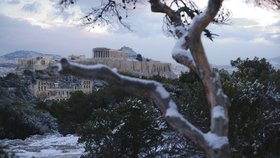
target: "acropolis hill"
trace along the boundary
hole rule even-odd
[[[138,54],[128,47],[122,47],[121,49],[117,50],[106,48],[94,48],[93,51],[92,58],[87,58],[83,55],[72,55],[68,57],[68,60],[79,63],[89,65],[99,64],[103,64],[108,66],[112,68],[116,68],[119,72],[128,73],[135,76],[144,77],[160,76],[168,78],[176,78],[175,74],[171,70],[171,63],[163,63],[159,61],[154,61],[150,59],[147,59]],[[71,93],[77,91],[81,91],[85,93],[91,93],[93,88],[93,81],[80,79],[76,78],[72,76],[66,76],[63,78],[52,80],[41,80],[37,79],[30,87],[33,94],[43,100],[64,100],[69,98]],[[45,56],[36,57],[24,59],[19,59],[16,70],[17,73],[21,74],[24,70],[37,71],[43,70],[48,68],[51,64],[55,64],[57,62],[55,60],[49,57]]]
[[[127,47],[123,47],[119,50],[116,50],[108,48],[104,48],[98,47],[100,48],[94,48],[93,51],[92,58],[87,58],[87,59],[83,56],[75,56],[73,55],[69,57],[69,59],[75,62],[88,65],[99,64],[103,64],[108,66],[112,68],[117,68],[118,72],[129,73],[133,75],[141,77],[143,76],[145,77],[160,76],[168,78],[174,78],[175,74],[171,71],[171,64],[169,63],[165,63],[148,59],[143,58],[140,54],[132,53],[128,51]]]

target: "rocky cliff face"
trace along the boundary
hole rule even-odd
[[[31,135],[36,134],[41,134],[53,131],[57,129],[57,125],[56,121],[49,113],[36,109],[36,105],[39,100],[33,96],[29,88],[29,87],[34,81],[34,73],[26,71],[23,75],[9,74],[5,77],[0,78],[0,139],[7,138],[25,138]]]
[[[34,103],[37,101],[38,101],[32,94],[29,88],[30,85],[35,81],[34,78],[33,73],[29,72],[26,72],[21,76],[11,73],[9,74],[5,77],[0,78],[0,103],[9,103],[16,102],[29,103]]]

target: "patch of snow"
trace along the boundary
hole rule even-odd
[[[221,118],[226,119],[225,116],[224,111],[225,113],[224,109],[225,108],[220,105],[215,106],[212,110],[212,117],[215,118]]]
[[[208,14],[206,14],[209,10],[208,6],[206,9],[206,10],[201,13],[197,15],[193,18],[190,26],[189,27],[190,29],[194,27],[195,25],[196,27],[196,23],[199,23],[202,19],[203,21],[203,18]]]
[[[221,88],[220,87],[217,91],[216,95],[219,96],[223,94],[221,93],[223,93]]]
[[[125,80],[129,80],[135,82],[137,82],[145,84],[155,84],[156,86],[160,83],[150,80],[146,80],[132,77],[124,76],[117,74],[118,76]]]
[[[170,96],[168,92],[166,91],[162,85],[158,85],[156,88],[156,92],[158,92],[163,99],[168,98]]]
[[[173,58],[177,56],[183,56],[187,58],[189,62],[190,62],[194,65],[195,65],[193,57],[190,51],[188,51],[184,49],[183,48],[186,42],[185,37],[189,36],[188,35],[188,31],[186,30],[184,30],[180,29],[179,31],[183,33],[182,37],[179,38],[174,47],[172,51],[172,54]],[[186,29],[185,27],[184,29]],[[177,30],[177,27],[176,28]]]
[[[177,105],[173,102],[175,101],[170,100],[169,103],[169,107],[166,111],[165,116],[168,117],[166,116],[172,117],[176,117],[180,119],[188,124],[190,123],[183,117],[183,115],[178,112],[177,107]]]
[[[177,107],[177,105],[171,100],[170,100],[169,105],[169,107],[166,111],[165,117],[173,117],[178,118],[186,124],[186,126],[190,127],[191,129],[192,130],[196,132],[201,134],[202,135],[203,133],[189,122],[188,120],[184,118],[182,114],[178,112]]]
[[[0,144],[4,145],[5,146],[9,146],[4,150],[9,153],[14,153],[16,157],[25,158],[34,158],[32,157],[41,158],[59,158],[57,157],[69,158],[80,157],[84,152],[84,146],[83,144],[79,144],[77,143],[78,139],[78,137],[74,135],[68,135],[64,136],[60,134],[56,133],[55,134],[35,135],[28,138],[24,140],[17,139],[15,140],[7,140],[9,139],[0,140]]]
[[[112,134],[114,134],[119,131],[122,127],[123,126],[125,125],[125,122],[122,123],[117,126],[117,127],[112,130]]]
[[[118,72],[118,69],[116,68],[112,68],[112,71],[116,73]]]
[[[89,65],[85,65],[73,62],[69,62],[70,65],[76,66],[81,68],[90,70],[93,69],[98,69],[105,68],[112,69],[107,66],[102,64]]]
[[[182,115],[178,112],[177,107],[177,105],[171,100],[170,99],[169,106],[169,107],[166,111],[166,112],[165,116],[168,117],[166,116],[173,117],[177,117],[181,119],[184,119]]]
[[[207,142],[208,142],[209,146],[215,149],[221,148],[224,145],[229,143],[228,140],[229,139],[225,136],[218,136],[215,134],[211,132],[207,132],[209,133],[204,134],[204,137]]]

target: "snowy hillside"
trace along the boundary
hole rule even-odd
[[[60,59],[61,57],[62,56],[50,54],[46,54],[33,51],[29,51],[21,50],[19,51],[17,51],[6,54],[2,56],[0,56],[0,62],[2,63],[4,61],[15,61],[19,59],[26,58],[30,58],[40,56],[47,56],[54,59]]]

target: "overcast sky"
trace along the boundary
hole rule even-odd
[[[63,11],[55,5],[58,0],[0,0],[0,55],[19,50],[31,50],[44,53],[59,54],[62,56],[67,56],[71,54],[83,54],[88,57],[92,57],[92,49],[95,47],[105,47],[117,49],[123,46],[129,46],[139,53],[146,57],[167,62],[173,62],[171,55],[171,51],[176,41],[174,38],[166,36],[162,30],[162,22],[163,16],[160,14],[155,14],[150,12],[148,4],[139,6],[137,10],[127,19],[133,30],[133,33],[124,28],[116,27],[108,29],[104,28],[90,29],[79,25],[79,18],[83,16],[97,0],[79,0],[77,4]],[[269,58],[280,56],[280,11],[277,12],[252,6],[243,2],[245,0],[224,0],[224,7],[230,10],[232,14],[230,25],[211,25],[210,30],[219,35],[213,42],[205,38],[204,39],[205,48],[211,64],[229,64],[231,60],[240,57],[244,58],[248,57],[251,58],[255,56]],[[205,6],[205,0],[197,0],[197,5],[202,8]]]

